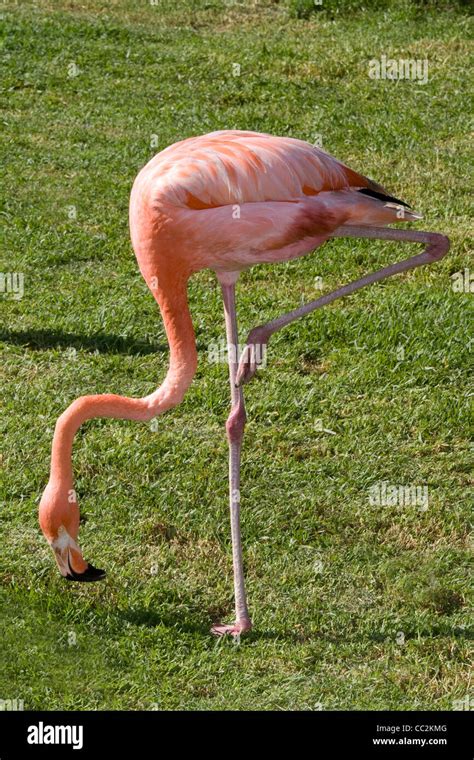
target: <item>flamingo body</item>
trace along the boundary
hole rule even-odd
[[[236,625],[214,627],[214,633],[239,633],[251,627],[244,588],[240,531],[240,452],[246,417],[241,383],[251,378],[256,369],[253,340],[265,343],[273,332],[326,303],[386,277],[441,258],[450,247],[446,237],[432,233],[386,229],[392,222],[417,220],[419,216],[383,188],[316,147],[300,140],[245,131],[221,131],[179,142],[158,153],[139,173],[133,185],[130,203],[130,233],[139,267],[160,308],[170,348],[170,361],[166,377],[156,390],[141,399],[110,394],[83,396],[75,400],[57,420],[53,439],[50,477],[40,502],[39,521],[63,576],[76,581],[98,580],[105,574],[85,561],[78,543],[79,509],[73,485],[72,450],[75,433],[84,421],[98,416],[147,421],[180,403],[195,374],[197,363],[195,336],[187,299],[188,277],[205,267],[215,271],[222,287],[228,344],[235,349],[228,354],[232,407],[226,427],[229,444],[229,477],[236,613]],[[364,237],[426,243],[426,252],[372,273],[252,331],[238,365],[233,358],[238,342],[234,285],[241,270],[255,264],[289,260],[307,253],[334,236]]]
[[[143,242],[154,228],[156,257],[173,258],[177,266],[190,274],[203,268],[210,268],[216,271],[238,271],[255,264],[287,260],[311,251],[326,240],[332,231],[344,223],[373,224],[401,221],[397,214],[403,208],[405,220],[419,218],[380,186],[349,168],[322,150],[301,140],[251,132],[220,131],[178,142],[157,154],[138,174],[131,193],[130,216],[131,235],[135,250],[143,251]],[[384,196],[384,200],[359,193],[364,189]]]

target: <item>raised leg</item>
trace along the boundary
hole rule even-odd
[[[236,618],[233,625],[218,624],[214,625],[211,630],[214,634],[221,636],[227,634],[238,636],[251,628],[251,621],[248,612],[244,581],[240,521],[240,469],[241,449],[246,417],[243,392],[242,388],[236,387],[236,379],[238,356],[238,339],[235,297],[235,284],[237,276],[233,274],[220,277],[223,296],[228,352],[229,373],[231,392],[231,410],[226,425],[229,448],[229,490],[232,546]]]
[[[333,232],[331,237],[344,237],[367,238],[422,243],[427,245],[422,253],[369,274],[273,320],[252,330],[249,335],[238,368],[236,381],[239,386],[252,378],[258,366],[258,357],[265,354],[266,344],[272,334],[299,318],[339,298],[352,293],[366,286],[391,276],[440,259],[449,251],[449,240],[445,235],[421,231],[348,225],[342,226]]]

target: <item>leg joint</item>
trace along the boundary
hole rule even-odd
[[[267,326],[257,326],[250,331],[248,335],[247,344],[253,345],[260,348],[260,349],[266,345],[270,336],[270,333],[266,327]]]
[[[240,441],[243,436],[246,420],[246,414],[244,405],[240,403],[231,410],[231,411],[226,423],[226,430],[229,442]]]
[[[450,247],[450,241],[448,237],[442,234],[436,233],[429,233],[428,240],[429,245],[426,251],[433,260],[441,260],[446,254]]]

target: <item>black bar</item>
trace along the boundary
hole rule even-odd
[[[256,742],[264,745],[267,757],[272,747],[282,748],[290,742],[293,756],[300,750],[306,755],[323,758],[342,755],[376,758],[439,758],[472,759],[473,754],[469,739],[470,712],[250,712],[19,712],[0,712],[0,760],[16,760],[23,757],[47,757],[108,758],[112,753],[135,760],[144,757],[163,757],[189,750],[194,754],[200,750],[213,755],[224,753],[239,757],[254,749]]]

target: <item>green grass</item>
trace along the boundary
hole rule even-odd
[[[295,3],[163,2],[37,1],[3,5],[4,195],[0,272],[24,272],[24,299],[1,299],[0,622],[0,699],[20,698],[29,709],[396,709],[449,709],[469,692],[468,488],[472,461],[468,366],[473,294],[453,292],[450,275],[469,266],[468,91],[469,18],[460,3],[330,3],[318,13],[295,13]],[[208,343],[224,338],[222,304],[214,274],[204,271],[191,280],[190,295],[200,357],[198,374],[181,407],[158,419],[158,427],[123,421],[92,421],[82,428],[75,445],[74,464],[83,519],[81,541],[86,557],[109,572],[106,582],[90,586],[63,582],[37,525],[37,503],[47,478],[54,420],[77,395],[107,391],[142,397],[155,388],[166,374],[167,348],[159,313],[138,272],[128,239],[127,209],[130,186],[139,168],[158,150],[183,137],[223,128],[254,129],[312,140],[321,133],[325,148],[405,199],[426,215],[422,227],[450,235],[453,249],[442,262],[383,283],[318,312],[278,334],[269,345],[268,365],[247,388],[248,423],[243,461],[243,530],[246,571],[254,631],[238,645],[209,636],[211,620],[232,618],[231,560],[227,498],[227,450],[224,429],[229,404],[226,366],[207,361]],[[238,285],[240,333],[318,294],[314,278],[322,275],[324,291],[416,250],[389,244],[338,239],[304,260],[246,271]],[[382,56],[429,59],[429,83],[371,80],[367,61]],[[367,489],[383,480],[393,484],[429,485],[429,508],[370,505]],[[71,62],[79,68],[78,76],[68,77]],[[241,64],[241,77],[233,76],[233,63]]]

